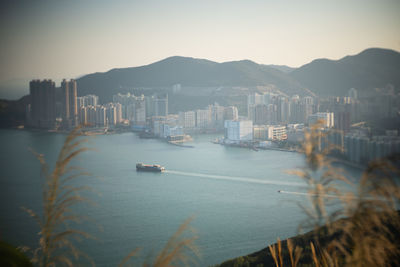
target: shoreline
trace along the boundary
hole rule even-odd
[[[224,146],[232,147],[245,148],[250,149],[255,151],[264,150],[271,150],[276,151],[296,153],[301,153],[295,149],[290,149],[275,147],[264,147],[236,144],[227,144],[219,141],[211,140],[210,142]],[[86,130],[85,131],[83,127],[82,134],[84,136],[109,135],[120,134],[129,132],[136,133],[140,137],[138,133],[129,129],[120,129],[122,128],[114,129],[110,129],[105,132],[105,128],[98,128]],[[1,128],[0,129],[12,130],[36,132],[54,133],[63,134],[67,134],[71,131],[65,130],[47,130],[43,129],[26,127],[23,125],[13,127]],[[348,161],[344,159],[332,156],[328,156],[329,159],[332,160],[333,164],[337,163],[341,164],[363,171],[368,166]],[[194,146],[181,144],[173,141],[165,141],[170,144],[181,147],[190,148],[194,148]],[[150,139],[154,139],[163,140],[163,139],[152,136]]]

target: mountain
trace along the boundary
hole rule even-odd
[[[383,88],[387,86],[393,86],[398,89],[400,88],[400,53],[392,50],[376,48],[371,48],[353,56],[347,56],[339,60],[317,59],[289,73],[292,78],[318,95],[329,96],[345,96],[350,88],[356,88],[360,93],[367,94],[372,94],[375,88]]]
[[[269,65],[265,65],[270,67],[276,69],[285,73],[289,73],[295,69],[295,68],[290,67],[285,65],[275,65],[271,64]]]
[[[240,86],[246,87],[263,86],[275,86],[283,91],[292,94],[296,93],[302,95],[306,94],[299,83],[286,74],[274,68],[247,60],[219,63],[203,59],[174,56],[149,65],[130,68],[113,69],[107,72],[90,74],[80,78],[77,80],[80,95],[91,94],[96,94],[103,98],[110,99],[112,95],[118,93],[122,89],[140,87],[169,87],[175,84],[181,84],[182,86],[201,87]]]
[[[288,95],[298,94],[305,95],[312,93],[324,96],[345,96],[350,88],[356,88],[360,94],[372,94],[376,88],[394,87],[400,89],[400,53],[392,50],[372,48],[352,56],[347,56],[339,60],[317,59],[299,68],[295,69],[286,66],[258,64],[249,60],[234,61],[221,63],[214,62],[209,60],[175,56],[145,66],[114,69],[104,73],[95,73],[83,76],[77,80],[80,95],[95,94],[106,101],[111,100],[113,94],[129,91],[133,88],[147,87],[160,88],[169,88],[175,84],[180,84],[184,87],[204,87],[236,86],[243,87],[268,86],[275,88]]]

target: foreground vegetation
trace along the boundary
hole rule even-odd
[[[319,130],[318,124],[306,133],[302,151],[305,155],[307,164],[304,168],[289,172],[302,178],[308,185],[309,206],[301,206],[308,219],[300,225],[299,229],[313,229],[309,233],[280,242],[279,238],[277,243],[255,253],[227,261],[218,266],[224,267],[235,266],[330,266],[400,266],[400,214],[397,210],[400,203],[400,155],[395,155],[369,163],[367,168],[360,179],[356,193],[344,192],[338,188],[338,183],[350,183],[341,169],[332,166],[332,161],[328,156],[331,150],[336,148],[331,146],[321,149],[320,140],[327,137]]]

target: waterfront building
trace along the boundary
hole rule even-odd
[[[99,127],[106,127],[107,125],[107,120],[106,107],[102,106],[96,106],[98,107],[94,109],[95,111],[95,125]]]
[[[30,83],[30,109],[28,109],[29,114],[26,116],[30,119],[29,124],[34,127],[49,129],[54,128],[56,124],[56,98],[55,83],[51,80],[32,80]]]
[[[279,141],[286,140],[287,138],[287,133],[286,128],[285,126],[277,125],[267,125],[267,140]]]
[[[105,107],[106,112],[106,116],[107,126],[110,127],[115,126],[117,123],[117,111],[116,106],[112,103],[108,103]]]
[[[221,106],[217,103],[214,103],[214,105],[209,105],[208,108],[210,110],[211,118],[211,122],[214,128],[215,127],[217,129],[223,129],[224,125],[224,121],[225,107]]]
[[[172,126],[168,124],[164,123],[162,125],[163,128],[162,135],[163,138],[167,138],[173,136],[180,136],[184,135],[183,128],[183,127],[178,125]]]
[[[189,111],[185,112],[179,112],[179,124],[185,128],[195,128],[196,124],[196,113],[193,111]]]
[[[80,124],[85,125],[89,124],[88,123],[88,116],[87,107],[83,106],[81,106],[79,110],[79,120]]]
[[[253,122],[250,120],[226,120],[224,124],[225,130],[225,139],[236,142],[245,141],[252,141],[253,139]]]
[[[262,141],[264,141],[268,139],[268,126],[266,125],[254,125],[253,128],[253,140]]]
[[[349,161],[362,164],[366,164],[370,161],[385,157],[396,153],[400,153],[400,137],[398,136],[384,135],[386,136],[374,136],[370,138],[362,132],[352,132],[347,134],[344,138],[344,154]]]
[[[78,126],[78,116],[77,93],[77,82],[71,78],[70,82],[64,79],[61,83],[61,92],[62,114],[62,123],[64,128],[69,129]]]
[[[196,127],[201,129],[205,129],[209,127],[211,123],[211,113],[209,109],[204,109],[206,110],[196,110]]]

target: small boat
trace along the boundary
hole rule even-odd
[[[165,171],[165,168],[162,166],[157,164],[151,165],[141,163],[137,163],[136,165],[136,169],[137,171],[152,172],[161,172]]]
[[[279,193],[281,193],[281,190],[276,191]]]

